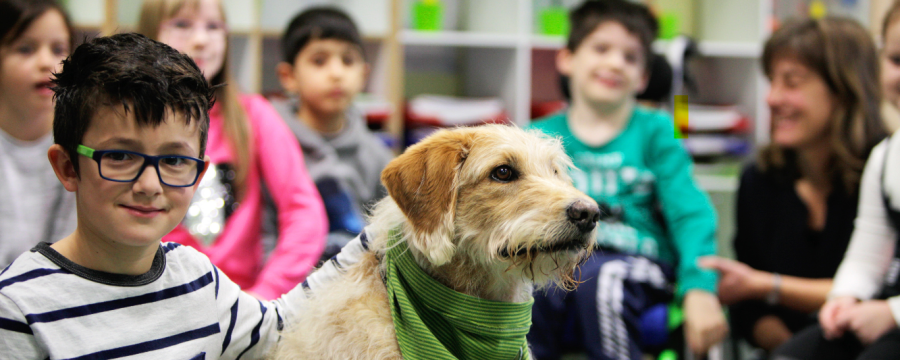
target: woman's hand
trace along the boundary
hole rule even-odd
[[[857,337],[863,344],[867,345],[872,343],[889,331],[897,327],[897,325],[887,301],[883,300],[871,300],[854,305],[842,313],[845,315],[838,317],[838,323],[842,324],[846,323],[847,327],[855,333]]]
[[[720,279],[718,285],[719,300],[724,304],[729,305],[751,299],[761,299],[765,297],[771,289],[773,281],[771,273],[764,272],[756,270],[741,262],[716,256],[707,256],[699,259],[698,263],[700,267],[718,271],[720,274]]]
[[[760,347],[770,353],[777,348],[789,340],[794,335],[781,319],[774,315],[765,315],[755,322],[752,329],[752,334],[754,342]]]
[[[690,290],[685,296],[683,303],[685,337],[689,347],[694,354],[706,354],[711,347],[721,342],[728,333],[728,327],[720,303],[714,294],[700,290]]]
[[[846,318],[845,312],[856,305],[857,299],[851,296],[843,296],[837,297],[827,301],[823,306],[818,315],[819,321],[825,338],[831,340],[839,338],[843,336],[844,332],[847,329],[846,322],[839,325],[838,318]]]

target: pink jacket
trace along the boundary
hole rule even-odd
[[[291,131],[268,102],[260,95],[242,95],[240,99],[251,125],[253,149],[251,169],[247,178],[247,187],[237,208],[228,219],[222,232],[211,246],[206,247],[180,225],[162,239],[192,246],[208,256],[217,267],[242,288],[267,299],[275,299],[302,282],[315,265],[324,249],[328,226],[327,218],[321,198],[305,167],[299,145]],[[226,138],[220,106],[216,104],[210,112],[210,125],[206,154],[213,164],[234,163],[234,150]],[[263,201],[260,183],[262,177],[278,210],[278,244],[264,265],[261,240],[261,220]]]

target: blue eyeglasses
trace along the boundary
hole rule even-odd
[[[193,157],[176,155],[170,155],[152,156],[136,152],[121,150],[106,150],[98,151],[83,145],[78,145],[76,150],[78,154],[91,158],[98,163],[99,174],[103,179],[116,182],[132,182],[138,179],[148,165],[153,165],[157,172],[160,182],[165,185],[173,187],[187,187],[195,185],[204,166],[204,161]]]

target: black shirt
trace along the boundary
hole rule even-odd
[[[763,173],[752,163],[743,170],[738,192],[736,233],[734,244],[737,259],[758,270],[806,278],[833,278],[848,245],[853,229],[853,223],[857,213],[857,195],[848,193],[840,181],[835,180],[835,185],[827,200],[826,219],[824,228],[818,231],[808,228],[808,209],[796,192],[794,182],[782,181],[771,175]],[[761,317],[771,314],[778,316],[793,333],[816,322],[815,314],[808,314],[778,306],[770,306],[761,301],[747,301],[731,306],[731,316],[733,329],[738,336],[752,340],[752,327]]]

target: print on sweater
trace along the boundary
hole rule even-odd
[[[239,205],[235,198],[234,187],[235,172],[231,164],[210,164],[206,173],[201,180],[182,223],[194,237],[206,247],[212,246],[220,233],[222,232],[229,217]]]
[[[638,216],[643,221],[656,221],[649,212],[626,212],[624,202],[646,208],[653,208],[654,199],[653,192],[655,177],[651,171],[623,165],[623,153],[618,151],[607,153],[579,152],[572,158],[576,168],[571,170],[571,176],[576,187],[598,201],[601,211],[601,219],[598,225],[597,245],[610,247],[623,252],[657,258],[659,254],[657,243],[650,234],[644,234],[626,223],[625,219],[629,216]]]

